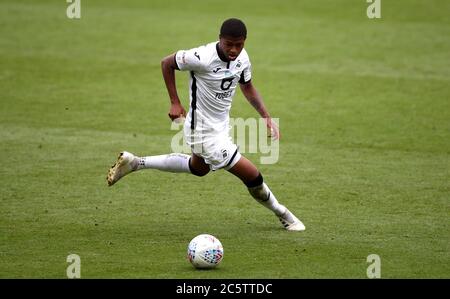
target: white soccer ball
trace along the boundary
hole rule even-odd
[[[219,264],[222,261],[224,253],[223,247],[220,241],[215,237],[211,235],[207,234],[202,234],[197,236],[191,240],[188,246],[187,253],[187,257],[191,263],[194,267],[202,269],[213,268]]]

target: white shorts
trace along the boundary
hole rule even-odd
[[[184,131],[185,142],[190,146],[192,152],[198,156],[202,157],[209,166],[212,171],[224,168],[223,169],[227,170],[233,167],[238,162],[241,157],[237,145],[233,143],[231,137],[225,134],[221,134],[216,136],[211,136],[207,138],[200,139],[193,135],[191,130],[185,126]]]

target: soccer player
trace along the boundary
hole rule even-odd
[[[212,171],[224,169],[238,177],[247,187],[251,196],[264,206],[274,212],[281,222],[284,228],[289,231],[302,231],[306,229],[301,221],[283,205],[279,203],[275,196],[264,182],[263,177],[255,165],[239,153],[237,145],[233,143],[229,134],[229,114],[233,96],[238,85],[248,101],[266,121],[267,126],[274,138],[279,138],[279,131],[269,114],[260,95],[251,82],[251,65],[248,54],[244,48],[247,32],[246,26],[241,20],[233,18],[225,21],[221,26],[219,40],[190,50],[181,50],[164,58],[161,63],[163,76],[168,92],[171,104],[168,115],[173,122],[185,118],[184,127],[184,135],[186,143],[191,147],[192,155],[177,153],[163,155],[140,157],[125,151],[120,154],[117,161],[111,168],[107,176],[108,185],[111,186],[124,176],[134,171],[145,169],[157,169],[163,171],[179,173],[190,173],[197,176],[203,176]],[[175,81],[175,70],[190,71],[190,108],[187,114],[178,96]]]

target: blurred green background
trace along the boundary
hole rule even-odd
[[[255,1],[81,1],[81,19],[70,19],[66,17],[67,1],[20,1],[2,0],[0,4],[0,133],[2,160],[0,187],[0,278],[66,278],[67,255],[75,253],[81,256],[81,278],[366,278],[367,255],[380,255],[382,278],[450,278],[450,172],[450,2],[435,0],[382,0],[381,19],[368,19],[366,0]],[[275,165],[259,165],[259,154],[244,154],[257,164],[275,195],[305,223],[307,230],[301,233],[285,232],[274,215],[254,201],[239,180],[223,170],[202,178],[147,170],[130,175],[111,188],[106,187],[106,172],[120,151],[125,149],[140,155],[168,154],[173,134],[168,116],[169,102],[160,69],[160,59],[178,50],[191,48],[216,40],[221,23],[229,17],[240,17],[248,27],[246,47],[253,65],[253,82],[264,98],[271,115],[280,119],[280,159]],[[196,271],[185,258],[188,242],[199,233],[211,233],[223,242],[225,253],[223,262],[213,271]],[[258,117],[238,90],[233,103],[231,117]],[[188,73],[177,73],[177,84],[184,106],[188,107]]]

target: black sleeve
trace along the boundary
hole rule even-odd
[[[239,83],[242,84],[246,84],[250,82],[252,80],[247,81],[247,82],[245,81],[244,70],[243,70],[240,77]]]
[[[176,67],[175,68],[175,69],[180,70],[178,65],[177,62],[176,57],[177,53],[175,53],[174,58],[174,62]]]

